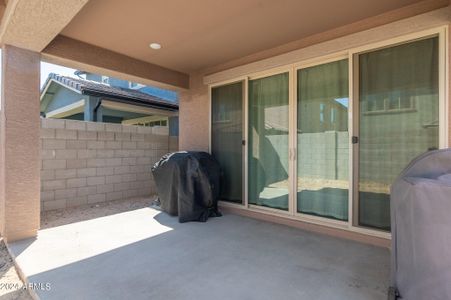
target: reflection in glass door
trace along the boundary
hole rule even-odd
[[[404,168],[413,158],[426,151],[438,148],[439,144],[438,44],[438,38],[434,37],[366,53],[359,55],[359,135],[358,154],[359,158],[358,207],[358,225],[390,231],[390,185]]]
[[[289,119],[289,73],[284,73],[259,79],[249,80],[248,143],[248,200],[251,204],[284,210],[288,210],[289,189],[288,178],[289,171],[288,167]]]
[[[348,60],[346,59],[298,70],[297,75],[297,206],[297,212],[341,220],[348,220],[349,160],[348,109],[349,105],[348,90]]]
[[[242,176],[243,172],[243,148],[242,144],[243,136],[243,82],[236,83],[212,88],[211,117],[211,153],[219,163],[221,167],[221,177],[220,200],[239,203],[243,202]]]

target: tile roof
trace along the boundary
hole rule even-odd
[[[50,73],[45,83],[41,92],[45,91],[45,88],[52,79],[62,85],[76,90],[83,94],[108,98],[115,100],[123,100],[120,102],[130,102],[130,103],[174,110],[178,110],[178,104],[172,103],[164,99],[141,92],[137,90],[112,86],[102,83],[83,79],[64,76],[59,75],[54,73]]]

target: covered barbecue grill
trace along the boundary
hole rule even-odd
[[[451,149],[428,152],[414,160],[401,174],[392,187],[391,196],[392,249],[391,284],[397,291],[401,298],[410,300],[423,299],[451,299]]]
[[[152,171],[156,185],[161,209],[171,215],[178,216],[180,222],[197,221],[205,222],[209,217],[216,216],[220,216],[217,206],[219,194],[219,189],[220,167],[216,160],[209,154],[205,152],[190,152],[182,151],[165,155],[153,166]]]

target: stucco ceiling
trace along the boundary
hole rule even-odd
[[[142,60],[187,73],[224,63],[231,60],[321,32],[414,3],[418,0],[251,0],[136,0],[91,0],[60,34]],[[152,41],[162,44],[162,50],[153,50],[148,47]]]

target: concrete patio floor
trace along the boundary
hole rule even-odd
[[[386,299],[389,270],[389,250],[307,232],[301,230],[229,214],[222,217],[209,219],[207,223],[178,223],[177,219],[148,207],[41,230],[37,239],[20,241],[9,245],[21,269],[31,283],[50,284],[50,290],[36,290],[38,296],[42,299],[260,299]]]

